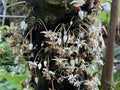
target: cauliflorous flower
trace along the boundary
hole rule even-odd
[[[85,1],[83,0],[74,0],[69,4],[73,4],[74,7],[79,7],[83,5],[84,3],[85,5]]]
[[[84,12],[80,10],[79,9],[78,14],[81,20],[83,20],[84,14]]]
[[[37,66],[37,62],[33,61],[35,62],[29,61],[29,64],[30,70],[35,69]]]
[[[77,75],[74,75],[72,74],[68,76],[68,79],[69,83],[74,84],[72,83],[76,82],[77,78]]]
[[[54,77],[55,73],[53,71],[49,71],[47,68],[43,68],[43,71],[42,72],[44,77],[48,80],[50,80]]]
[[[47,39],[48,38],[53,41],[57,39],[57,33],[53,32],[50,30],[48,31],[44,31],[40,32],[46,34],[44,35]]]
[[[90,80],[86,80],[85,83],[85,85],[89,86],[88,87],[88,89],[93,90],[98,90],[98,85],[100,85],[100,82],[98,78],[94,77]]]
[[[40,62],[38,65],[38,69],[40,70],[42,66],[42,64]]]
[[[33,44],[31,42],[29,45],[29,50],[32,50],[33,46]]]
[[[70,60],[70,63],[72,67],[75,67],[75,60]]]
[[[68,59],[61,58],[57,58],[55,59],[51,59],[56,61],[56,65],[60,66],[58,67],[63,67],[64,63],[63,62]]]
[[[69,36],[65,35],[63,37],[64,43],[67,41],[68,37]]]
[[[59,37],[57,40],[58,45],[61,45],[62,41],[63,40]]]
[[[103,60],[99,59],[99,60],[94,61],[99,65],[104,65]]]
[[[38,77],[33,78],[35,79],[36,84],[38,84]]]
[[[80,87],[81,82],[84,82],[82,81],[78,81],[78,80],[74,82],[74,86],[77,87],[81,88]]]
[[[75,37],[70,35],[68,37],[67,43],[71,43],[71,45],[74,41]]]
[[[61,84],[63,84],[62,82],[67,79],[67,83],[68,82],[80,90],[82,85],[87,86],[85,87],[89,90],[97,90],[98,86],[100,83],[98,79],[92,75],[96,69],[98,64],[103,65],[103,61],[101,59],[101,54],[102,50],[100,46],[100,42],[103,41],[102,36],[102,25],[99,25],[99,27],[97,27],[93,24],[94,22],[93,18],[92,13],[96,13],[99,9],[99,5],[90,6],[92,7],[91,14],[88,15],[83,13],[87,12],[81,10],[81,6],[86,3],[86,0],[72,0],[70,4],[72,4],[74,7],[79,8],[78,15],[78,17],[71,17],[71,19],[68,23],[64,25],[59,25],[55,30],[43,31],[39,33],[43,34],[45,39],[39,42],[41,43],[40,47],[42,51],[39,52],[39,48],[37,43],[34,45],[36,45],[34,48],[32,43],[28,43],[28,49],[24,49],[20,48],[22,50],[18,53],[21,56],[25,55],[24,54],[25,50],[28,50],[30,54],[30,60],[35,57],[36,53],[38,52],[38,54],[36,57],[40,59],[40,62],[39,60],[35,61],[30,61],[28,62],[31,73],[30,74],[31,76],[29,77],[30,81],[28,83],[32,80],[34,80],[34,83],[38,84],[38,80],[37,73],[34,73],[36,69],[38,69],[43,72],[42,73],[43,77],[51,82],[54,80]],[[21,29],[25,29],[26,25],[24,21],[22,21],[21,24]],[[52,86],[55,82],[51,84]],[[26,88],[26,90],[30,89]],[[66,30],[64,29],[69,28]],[[18,58],[17,56],[16,61]],[[92,72],[88,72],[91,71],[92,69]]]
[[[27,23],[26,25],[25,21],[22,21],[20,25],[22,30],[23,28],[25,30],[27,27]]]
[[[46,59],[43,63],[45,67],[47,66],[47,62]]]

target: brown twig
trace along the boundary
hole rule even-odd
[[[12,6],[14,6],[20,4],[26,3],[26,1],[22,1],[18,2],[11,4],[5,7],[8,8]]]

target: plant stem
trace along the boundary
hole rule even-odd
[[[20,1],[22,2],[17,2],[9,5],[5,7],[7,7],[8,8],[12,6],[14,6],[20,4],[26,3],[26,1]]]
[[[52,90],[56,90],[54,88],[54,83],[52,79]]]
[[[32,27],[26,35],[23,41],[24,44],[28,36],[32,31],[34,27]]]
[[[116,28],[118,16],[118,2],[119,4],[118,0],[112,0],[111,14],[109,27],[108,34],[108,38],[106,52],[105,64],[103,74],[104,81],[102,86],[102,90],[110,90],[111,89],[112,75],[113,71],[112,73],[113,69],[113,65],[114,55],[114,46],[115,40]]]
[[[5,7],[3,11],[3,16],[2,14],[3,17],[2,22],[2,26],[3,26],[5,22],[6,10],[8,8]]]
[[[2,14],[4,15],[0,15],[0,17],[7,18],[25,18],[27,16],[22,16],[10,15],[6,15]],[[4,13],[5,13],[5,12],[4,11]]]

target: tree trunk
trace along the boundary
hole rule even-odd
[[[110,90],[111,86],[112,78],[113,65],[114,55],[113,49],[114,51],[115,36],[116,32],[116,28],[118,16],[118,0],[112,0],[111,12],[110,21],[108,33],[108,40],[107,45],[106,56],[104,70],[103,76],[104,80],[102,88],[102,90]]]

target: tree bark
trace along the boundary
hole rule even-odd
[[[106,53],[105,63],[103,76],[104,80],[102,88],[102,90],[110,90],[111,89],[112,75],[113,71],[112,73],[113,69],[113,65],[114,55],[113,49],[114,51],[115,36],[116,32],[116,28],[118,16],[118,2],[119,4],[118,0],[112,0],[111,12],[110,21],[108,32],[108,40],[107,44]]]

